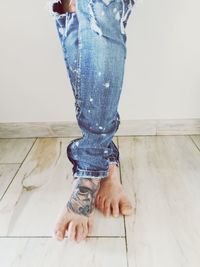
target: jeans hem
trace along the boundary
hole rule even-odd
[[[115,164],[118,168],[119,166],[119,161],[115,161],[109,160],[109,164],[112,165],[110,164]]]
[[[116,165],[118,168],[120,163],[119,160],[119,156],[115,157],[113,156],[109,158],[108,159],[109,164],[116,164]]]
[[[102,171],[88,170],[84,170],[76,169],[76,170],[73,174],[74,178],[98,178],[100,179],[105,178],[107,177],[109,173],[108,174],[108,170],[106,171]]]

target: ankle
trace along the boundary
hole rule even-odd
[[[98,191],[100,187],[100,179],[90,178],[78,178],[74,186],[73,191],[69,200],[67,203],[67,206],[68,210],[72,211],[80,215],[83,215],[88,217],[92,215],[94,210],[95,204],[95,199]]]

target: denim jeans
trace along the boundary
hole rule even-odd
[[[73,92],[75,101],[75,110],[77,122],[82,132],[82,137],[72,140],[67,147],[66,151],[68,158],[73,165],[72,170],[74,178],[104,178],[108,176],[108,172],[109,164],[115,164],[119,167],[119,153],[118,149],[112,140],[114,135],[118,129],[120,122],[120,116],[118,112],[118,105],[122,88],[126,55],[126,42],[127,38],[125,30],[129,16],[134,4],[134,0],[76,0],[76,12],[63,12],[62,1],[48,1],[50,14],[55,19],[55,23],[62,49],[67,72]]]

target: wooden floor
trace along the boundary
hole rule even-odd
[[[70,193],[73,178],[71,172],[72,166],[66,155],[66,147],[73,138],[39,138],[17,139],[0,139],[0,267],[7,267],[111,267],[200,267],[200,135],[185,136],[149,136],[115,137],[114,141],[119,148],[121,159],[121,179],[127,193],[135,206],[135,214],[129,217],[106,218],[96,210],[93,233],[86,240],[78,244],[70,242],[67,237],[61,242],[52,238],[52,233],[56,217],[65,204]]]

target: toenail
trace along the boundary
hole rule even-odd
[[[63,235],[61,231],[57,231],[56,236],[59,238],[63,239]]]

